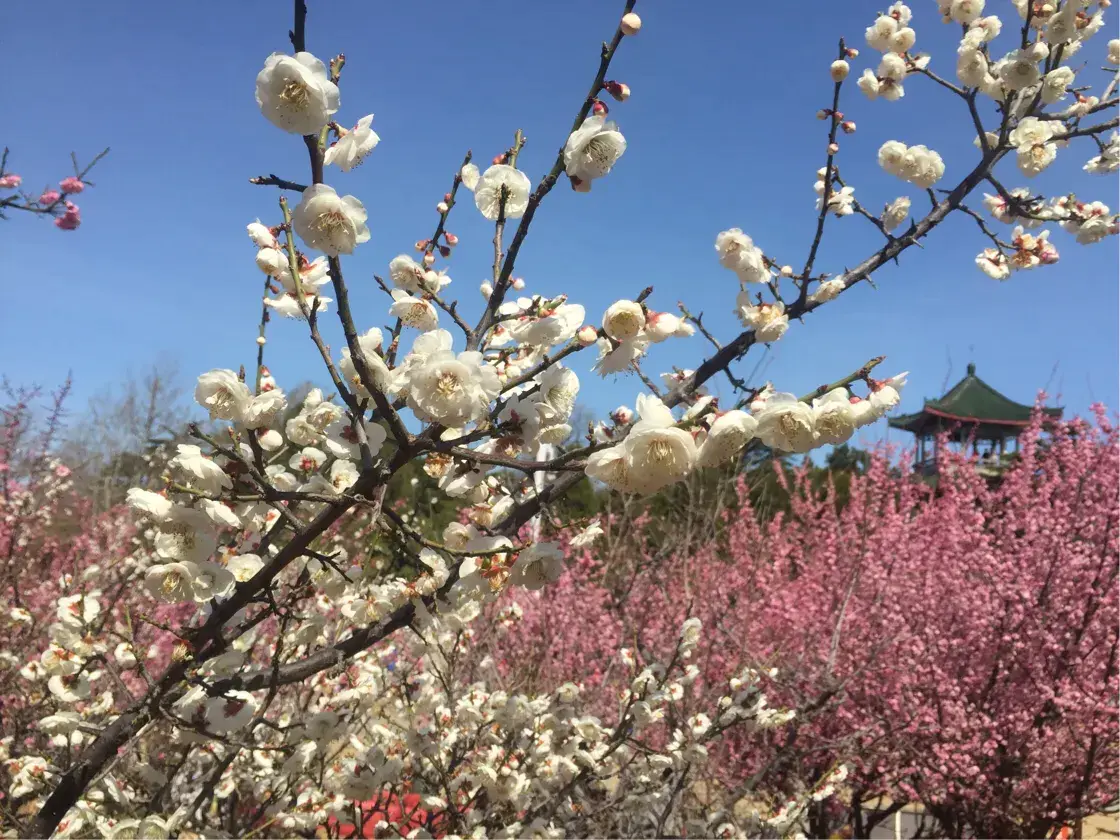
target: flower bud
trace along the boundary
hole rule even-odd
[[[633,418],[633,411],[625,406],[620,406],[613,411],[610,415],[611,419],[616,423],[620,425],[625,425],[631,422]]]
[[[415,244],[415,250],[420,251],[425,250],[430,243],[430,240],[426,239],[418,240]]]
[[[492,165],[497,165],[505,163],[505,153],[497,155],[492,159]]]
[[[443,201],[448,202],[452,201],[452,197],[450,192],[448,192],[444,194]]]
[[[847,61],[842,59],[831,62],[830,70],[830,76],[834,82],[841,82],[849,76],[850,67]]]
[[[445,245],[439,245],[438,248],[441,255],[445,258],[450,257],[451,253],[451,248]]]
[[[624,15],[620,22],[620,28],[624,35],[631,36],[636,34],[640,31],[642,24],[641,18],[635,13],[631,12]]]
[[[788,265],[783,265],[780,269],[780,273],[782,277],[792,277],[794,272],[792,266]]]
[[[840,122],[844,119],[844,115],[842,111],[833,111],[833,118],[836,122]]]
[[[817,120],[823,120],[827,119],[831,112],[830,109],[822,109],[817,111],[816,116]]]
[[[525,289],[525,282],[522,278],[518,277],[519,278],[514,278],[511,285],[514,289],[519,291]]]
[[[859,50],[855,48],[846,48],[845,52],[848,59],[849,58],[856,58],[859,54]]]
[[[18,174],[10,173],[0,177],[0,189],[14,189],[19,187],[22,181],[22,177]]]
[[[604,82],[604,89],[617,101],[626,101],[630,95],[630,87],[624,83],[611,80]]]
[[[847,134],[853,134],[856,130],[856,122],[849,120],[845,120],[847,121],[842,122],[840,128]]]
[[[591,181],[584,181],[574,176],[569,176],[569,180],[574,191],[586,193],[591,191]]]
[[[832,155],[836,154],[839,150],[839,145],[834,142],[828,145],[827,149],[829,154]]]
[[[585,325],[578,331],[577,336],[578,341],[584,346],[589,346],[595,343],[598,338],[597,330],[593,326]]]
[[[595,99],[592,108],[593,115],[599,116],[603,116],[609,113],[609,108],[600,99]]]
[[[433,265],[435,261],[434,253],[429,252],[424,255],[423,259],[423,263],[427,268]]]
[[[266,343],[266,338],[263,336],[258,336],[256,340],[256,343],[261,346],[265,345]]]
[[[457,245],[459,240],[457,236],[451,233],[445,232],[444,237],[447,245],[453,247]]]
[[[449,208],[448,204],[444,201],[440,201],[436,206],[437,212],[441,214],[445,214],[448,212]]]
[[[484,299],[489,299],[493,292],[493,285],[488,281],[483,281],[480,285],[479,289]]]

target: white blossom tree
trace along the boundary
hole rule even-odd
[[[1018,0],[986,17],[984,0],[940,0],[938,14],[962,34],[957,57],[935,58],[915,52],[920,22],[900,1],[863,26],[872,61],[844,42],[821,62],[821,85],[831,84],[831,104],[819,112],[827,133],[815,224],[800,268],[736,228],[714,233],[717,262],[737,276],[740,332],[722,341],[683,305],[678,314],[655,309],[652,288],[612,304],[599,321],[559,290],[523,296],[516,263],[540,205],[562,180],[584,193],[622,161],[628,144],[602,97],[624,104],[631,92],[607,72],[643,24],[628,0],[554,164],[536,183],[518,167],[522,133],[482,171],[468,154],[438,203],[436,229],[378,277],[394,327],[383,332],[350,306],[344,259],[371,239],[364,205],[340,186],[379,142],[369,115],[341,124],[344,57],[322,61],[307,51],[305,3],[296,0],[291,55],[270,55],[255,82],[262,116],[307,147],[308,176],[252,178],[283,196],[247,228],[265,279],[255,371],[215,370],[200,375],[195,396],[222,430],[178,447],[161,493],[134,488],[129,499],[148,529],[136,550],[111,573],[138,598],[181,605],[181,623],[168,627],[119,610],[87,582],[71,585],[25,679],[46,688],[56,709],[38,723],[50,747],[8,743],[9,801],[36,813],[18,827],[31,834],[310,833],[330,819],[349,820],[354,802],[390,795],[406,812],[386,821],[405,833],[489,836],[782,834],[795,831],[802,809],[844,779],[841,767],[769,814],[684,813],[678,796],[712,741],[734,726],[779,726],[795,712],[769,708],[752,671],[737,677],[711,714],[677,721],[672,708],[697,673],[688,656],[703,628],[689,621],[670,660],[650,663],[622,653],[635,678],[613,721],[581,712],[579,688],[565,684],[548,696],[512,696],[465,667],[475,620],[505,587],[543,588],[564,573],[563,554],[528,525],[588,476],[621,493],[649,494],[736,457],[754,441],[790,453],[843,442],[897,405],[905,377],[873,378],[880,357],[803,397],[749,384],[735,368],[756,346],[787,340],[788,328],[908,253],[954,213],[972,217],[982,238],[977,267],[995,279],[1058,261],[1057,228],[1087,245],[1117,232],[1117,216],[1098,200],[1041,196],[1003,179],[1035,176],[1061,154],[1082,156],[1087,173],[1112,174],[1120,165],[1115,109],[1120,40],[1108,42],[1105,82],[1098,97],[1092,37],[1102,29],[1105,0]],[[883,137],[878,164],[892,177],[878,213],[863,204],[837,167],[840,143],[859,107],[888,108],[912,84],[934,84],[959,103],[960,128],[975,140],[973,160],[949,167],[936,150]],[[477,308],[455,297],[449,269],[458,239],[445,228],[449,215],[467,195],[494,227],[492,272]],[[322,361],[328,383],[292,408],[264,362],[273,315],[294,319]],[[619,411],[571,445],[579,363],[591,348],[597,375],[635,374],[635,411]],[[464,512],[441,536],[393,505],[389,482],[414,460]],[[881,232],[881,245],[850,269],[821,272],[817,255],[831,218],[859,215]],[[667,341],[698,361],[657,377],[643,367],[649,347]],[[337,316],[346,341],[339,354],[326,345],[318,325]],[[738,401],[722,406],[704,386],[725,375]],[[571,528],[586,545],[600,532],[594,523],[562,522],[549,533]],[[671,720],[666,738],[642,742],[642,731]],[[860,95],[840,111],[854,65]],[[165,658],[151,652],[158,635],[175,640]]]

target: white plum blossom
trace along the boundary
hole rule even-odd
[[[945,169],[942,159],[938,153],[921,144],[909,147],[898,141],[888,141],[880,147],[878,155],[879,164],[885,171],[922,188],[930,188],[943,176]]]
[[[702,441],[698,451],[697,465],[701,467],[712,467],[730,460],[741,451],[754,436],[758,425],[756,418],[742,410],[734,409],[718,415],[712,423]]]
[[[1005,280],[1010,276],[1011,266],[1005,254],[997,248],[987,248],[978,255],[975,260],[977,266],[986,274],[993,279],[1000,280]]]
[[[209,411],[211,419],[220,419],[240,422],[252,398],[251,392],[233,370],[219,369],[200,375],[195,392],[195,398],[198,403]]]
[[[1020,171],[1029,177],[1033,177],[1045,169],[1056,159],[1057,145],[1053,141],[1058,132],[1056,126],[1061,126],[1054,121],[1046,121],[1031,117],[1023,118],[1009,136],[1009,140],[1016,148],[1017,155],[1016,159]]]
[[[447,337],[447,349],[440,349],[424,357],[408,374],[407,400],[411,409],[420,416],[450,427],[459,427],[484,416],[490,403],[501,389],[495,369],[483,361],[482,354],[475,351],[465,351],[456,356],[450,349],[450,335],[441,330]]]
[[[356,125],[345,133],[324,151],[324,161],[326,165],[336,165],[343,171],[349,171],[363,162],[365,157],[376,147],[380,140],[379,136],[371,128],[373,117],[372,113],[360,119]]]
[[[798,400],[792,393],[776,393],[769,396],[761,410],[754,413],[757,423],[756,436],[768,447],[788,452],[803,453],[813,449],[816,443],[815,415],[812,407]]]
[[[232,481],[220,466],[203,454],[199,446],[180,443],[177,447],[178,453],[167,465],[172,469],[178,471],[191,486],[205,493],[213,495],[232,487]]]
[[[736,227],[722,232],[717,236],[715,247],[719,257],[720,264],[736,273],[742,283],[767,283],[771,277],[763,254],[750,237]]]
[[[263,115],[276,126],[290,133],[305,135],[317,134],[339,108],[339,89],[330,79],[325,64],[310,53],[299,52],[292,56],[276,53],[271,54],[256,79],[256,99]]]
[[[616,341],[621,342],[636,338],[642,333],[646,320],[645,312],[641,304],[633,301],[625,300],[620,300],[608,307],[603,319],[603,330],[608,336]]]
[[[323,252],[332,258],[342,254],[351,254],[356,246],[369,240],[370,233],[366,223],[367,213],[361,202],[353,196],[339,196],[333,188],[325,184],[317,184],[307,187],[293,213],[293,227],[302,240],[310,247]]]
[[[626,141],[613,121],[608,121],[603,115],[593,115],[586,118],[580,127],[569,136],[563,151],[565,170],[574,185],[584,184],[590,189],[590,182],[607,174],[626,150]]]
[[[894,230],[908,218],[910,212],[911,202],[910,197],[903,196],[895,199],[891,204],[885,206],[880,218],[885,230],[889,232]]]
[[[816,443],[820,445],[827,444],[838,445],[850,439],[855,430],[856,425],[847,390],[843,388],[836,388],[817,398],[812,401],[813,425],[816,435]]]
[[[762,343],[771,343],[780,339],[787,330],[789,321],[783,302],[779,301],[772,303],[753,303],[748,292],[744,290],[737,296],[737,315],[744,326],[755,329],[757,340]]]
[[[481,175],[474,190],[476,206],[485,218],[491,221],[496,221],[500,214],[506,219],[519,219],[527,209],[531,188],[531,184],[527,175],[514,167],[506,164],[494,164]]]
[[[393,289],[392,296],[394,302],[390,307],[390,315],[401,319],[404,325],[424,332],[436,329],[439,323],[439,315],[431,302],[425,299],[413,296],[399,289]]]

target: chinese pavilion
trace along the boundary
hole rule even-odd
[[[1033,410],[1032,406],[1018,403],[1000,393],[977,376],[975,364],[967,365],[967,375],[939,399],[926,399],[920,411],[887,419],[889,426],[914,434],[917,439],[916,464],[920,472],[931,473],[935,466],[939,434],[947,432],[949,441],[964,446],[971,440],[974,453],[982,455],[981,467],[999,470],[1004,463],[1008,440],[1013,442],[1014,451],[1018,451],[1018,436],[1028,424]],[[1043,408],[1043,414],[1050,418],[1060,419],[1062,408]],[[990,445],[985,449],[980,449],[985,443]]]

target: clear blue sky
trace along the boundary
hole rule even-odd
[[[99,186],[80,198],[85,221],[77,233],[61,233],[45,222],[21,217],[0,226],[0,269],[8,286],[0,312],[3,372],[20,382],[54,385],[72,369],[79,400],[160,358],[176,357],[185,378],[214,367],[253,366],[261,282],[244,226],[258,216],[275,224],[277,190],[249,185],[249,176],[271,172],[303,182],[308,171],[301,141],[274,128],[260,115],[253,98],[254,78],[269,52],[288,50],[289,2],[19,3],[6,9],[1,104],[13,165],[33,188],[67,174],[70,150],[85,158],[109,144],[113,151],[92,176]],[[609,75],[630,84],[634,96],[612,110],[630,145],[615,171],[585,196],[561,183],[542,206],[518,265],[532,292],[567,292],[596,322],[607,304],[654,284],[653,306],[672,311],[682,298],[724,336],[733,335],[734,276],[717,265],[712,243],[719,230],[739,225],[775,257],[801,267],[814,225],[814,172],[824,161],[825,125],[813,116],[831,95],[827,71],[840,34],[862,50],[851,75],[878,61],[861,37],[883,1],[854,0],[786,10],[749,3],[639,3],[644,30],[624,43]],[[308,47],[322,58],[345,52],[340,121],[349,125],[370,111],[383,142],[360,169],[328,172],[329,182],[366,203],[373,239],[344,264],[360,328],[387,323],[386,300],[370,279],[436,225],[435,206],[468,147],[483,165],[523,128],[529,141],[519,163],[535,182],[550,165],[597,66],[599,42],[613,31],[621,3],[593,0],[563,2],[405,3],[309,0]],[[798,324],[774,347],[764,376],[797,393],[845,374],[876,354],[888,355],[885,371],[911,370],[903,407],[913,408],[959,378],[972,359],[985,379],[1021,402],[1047,384],[1075,412],[1096,400],[1118,406],[1117,239],[1086,247],[1055,230],[1062,262],[997,283],[976,270],[971,260],[986,242],[965,217],[947,223],[902,262]],[[869,102],[849,83],[841,107],[860,129],[842,140],[841,171],[865,205],[875,209],[910,188],[878,170],[874,153],[887,138],[928,145],[943,154],[950,187],[976,156],[963,104],[923,79],[911,79],[902,102]],[[448,224],[462,241],[450,263],[451,289],[476,316],[479,282],[489,274],[491,230],[465,196]],[[301,324],[285,320],[272,325],[267,360],[284,386],[322,376]],[[1049,194],[1072,186],[1082,197],[1116,204],[1116,180],[1082,174],[1091,144],[1082,141],[1029,186]],[[863,218],[831,220],[818,270],[838,272],[876,248],[878,235]],[[956,43],[927,0],[914,2],[918,47],[934,53],[934,69],[952,77]],[[585,386],[580,400],[599,412],[633,400],[641,385],[631,378],[603,381],[589,373],[591,350],[574,363]],[[651,357],[650,373],[697,362],[708,349],[699,335]],[[1107,34],[1087,51],[1096,69]],[[1014,13],[1009,1],[990,4],[1009,21]],[[1090,68],[1081,79],[1098,85],[1104,75]],[[1025,182],[1008,165],[1006,183]],[[918,211],[926,201],[911,189]]]

